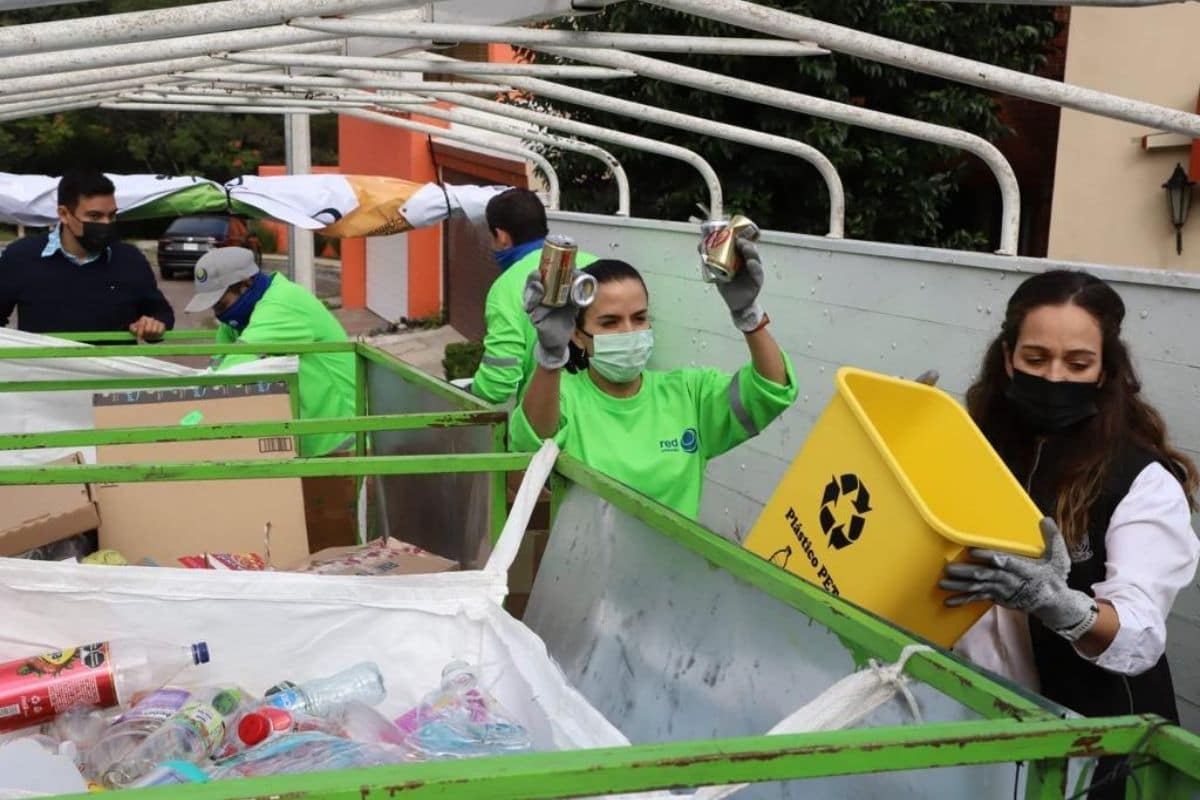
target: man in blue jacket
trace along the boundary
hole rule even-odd
[[[174,325],[174,312],[158,287],[149,262],[135,246],[117,241],[115,226],[117,211],[114,184],[97,170],[83,170],[64,174],[58,186],[58,224],[46,234],[28,237],[9,244],[0,256],[0,326],[7,325],[15,309],[20,330],[37,333],[99,331],[130,331],[140,339],[154,341]]]

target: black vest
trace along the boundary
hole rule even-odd
[[[1165,653],[1148,672],[1135,676],[1126,676],[1105,670],[1081,658],[1071,644],[1031,616],[1029,622],[1034,658],[1044,696],[1087,717],[1150,713],[1159,715],[1175,723],[1179,720],[1172,680]],[[1071,588],[1092,594],[1091,586],[1106,578],[1106,535],[1112,515],[1144,468],[1160,460],[1149,452],[1133,446],[1124,448],[1110,465],[1099,497],[1090,510],[1087,539],[1073,550],[1068,583]],[[1043,513],[1053,516],[1056,508],[1056,477],[1061,474],[1061,464],[1070,459],[1072,444],[1077,438],[1068,434],[1046,438],[1039,448],[1004,456],[1011,470]]]

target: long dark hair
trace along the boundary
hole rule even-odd
[[[1003,395],[1010,381],[1006,369],[1006,352],[1013,355],[1024,319],[1035,308],[1073,304],[1090,313],[1101,326],[1103,381],[1096,400],[1100,412],[1086,422],[1075,438],[1078,448],[1058,480],[1055,516],[1068,543],[1076,546],[1087,534],[1090,509],[1100,495],[1111,462],[1123,446],[1131,444],[1147,450],[1171,469],[1182,485],[1192,507],[1199,479],[1193,462],[1167,442],[1165,424],[1158,412],[1140,397],[1141,386],[1127,348],[1120,336],[1126,307],[1118,293],[1104,281],[1084,271],[1053,270],[1026,279],[1009,300],[1000,333],[986,349],[979,377],[966,393],[967,409],[989,440],[1002,453],[1029,436]]]
[[[602,284],[622,280],[636,280],[641,284],[648,298],[649,294],[644,280],[636,268],[624,261],[613,259],[601,259],[580,270],[593,276],[598,284]],[[586,352],[569,341],[569,358],[565,368],[572,374],[587,370],[589,362]],[[584,316],[587,308],[579,309],[576,325],[581,329]]]

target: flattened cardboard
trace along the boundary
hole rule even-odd
[[[133,564],[148,559],[161,566],[179,567],[178,558],[200,552],[255,552],[265,556],[264,523],[271,522],[270,554],[272,566],[291,564],[309,553],[300,478],[205,481],[104,484],[93,486],[100,514],[99,542],[102,549],[116,549]],[[286,420],[293,418],[285,383],[254,385],[100,394],[93,397],[96,428]],[[98,446],[97,461],[103,464],[190,462],[295,458],[296,452],[293,436],[261,438]]]
[[[291,566],[291,571],[333,575],[388,576],[436,573],[459,570],[458,562],[443,558],[408,543],[389,538],[374,541],[364,545],[326,548]]]
[[[95,529],[100,525],[97,509],[87,486],[82,484],[69,485],[0,486],[0,556],[11,556]],[[82,463],[81,456],[77,453],[48,463],[58,465]]]

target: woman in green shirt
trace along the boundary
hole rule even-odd
[[[706,462],[758,434],[794,401],[798,390],[790,363],[766,328],[769,319],[757,302],[764,271],[753,243],[739,240],[738,249],[745,265],[733,282],[716,285],[747,345],[751,361],[732,375],[714,369],[644,370],[654,346],[646,285],[637,270],[623,261],[603,259],[584,269],[599,282],[594,304],[585,309],[541,306],[544,289],[539,272],[530,273],[526,285],[526,308],[537,333],[536,368],[522,402],[513,415],[510,429],[513,450],[535,451],[545,438],[553,438],[563,451],[691,518],[698,517]]]

